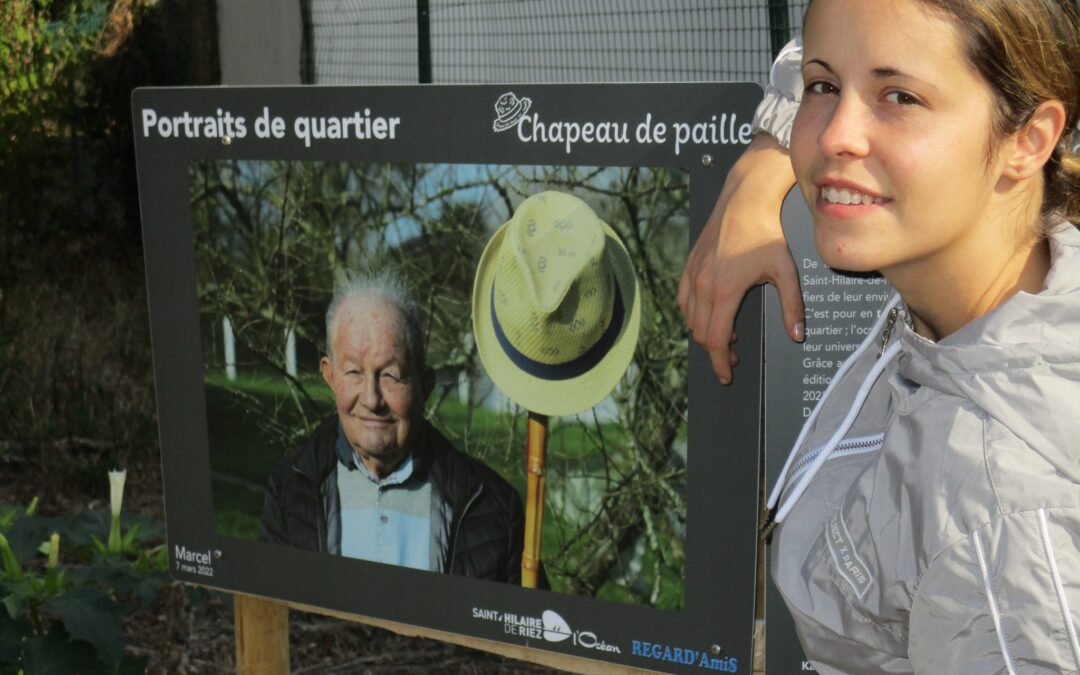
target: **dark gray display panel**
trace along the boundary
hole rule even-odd
[[[752,84],[570,85],[143,89],[133,99],[172,574],[180,580],[578,656],[670,672],[749,672],[753,623],[761,366],[761,293],[749,296],[737,325],[745,370],[732,388],[717,385],[706,354],[688,340],[674,297],[685,256],[713,207],[728,169],[750,140],[749,123],[761,91]],[[544,557],[553,589],[540,591],[260,542],[260,489],[277,460],[334,406],[316,371],[325,340],[320,323],[336,271],[382,259],[404,265],[427,301],[428,354],[441,374],[425,414],[460,450],[483,461],[522,492],[523,412],[489,390],[472,358],[467,300],[480,246],[526,196],[547,188],[571,193],[587,201],[625,242],[643,287],[643,327],[634,361],[616,395],[585,417],[551,420]]]

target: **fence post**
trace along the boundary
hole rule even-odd
[[[236,657],[236,674],[241,675],[289,675],[288,607],[282,603],[246,595],[234,594],[234,606]]]
[[[429,0],[417,0],[418,42],[418,82],[423,84],[432,82],[431,45],[430,32],[430,21]]]
[[[790,39],[790,27],[787,0],[769,0],[768,4],[770,35],[770,43],[772,58],[775,59],[779,52]]]

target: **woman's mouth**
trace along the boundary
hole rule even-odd
[[[820,188],[820,196],[821,200],[829,204],[846,205],[861,205],[865,206],[876,205],[880,205],[890,201],[888,198],[868,194],[848,187],[840,188],[829,185],[825,185]]]

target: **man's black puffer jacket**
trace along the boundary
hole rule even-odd
[[[520,497],[514,488],[490,468],[456,450],[446,438],[425,420],[421,425],[414,457],[414,472],[429,472],[434,494],[441,498],[440,507],[450,524],[443,569],[450,574],[519,584],[524,531],[524,516]],[[338,463],[335,447],[338,431],[338,418],[333,414],[323,422],[308,440],[287,453],[270,478],[262,518],[262,538],[266,541],[317,551],[326,551],[329,522],[339,515],[336,475]]]

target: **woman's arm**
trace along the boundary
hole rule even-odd
[[[778,289],[785,326],[792,340],[802,341],[804,334],[804,310],[797,272],[780,224],[781,205],[795,181],[787,151],[791,124],[801,98],[801,42],[795,40],[782,50],[772,68],[766,94],[755,115],[754,126],[759,133],[730,171],[710,218],[690,254],[680,282],[678,300],[693,336],[710,354],[714,370],[721,382],[729,384],[737,357],[730,349],[736,312],[749,287],[770,282]]]
[[[695,340],[709,352],[716,375],[725,384],[732,380],[731,367],[738,362],[735,354],[729,351],[736,311],[749,287],[771,282],[779,291],[784,321],[792,340],[803,340],[803,306],[796,268],[781,227],[780,214],[782,202],[795,181],[787,151],[767,134],[758,134],[732,168],[710,218],[690,254],[680,282],[678,302]]]

